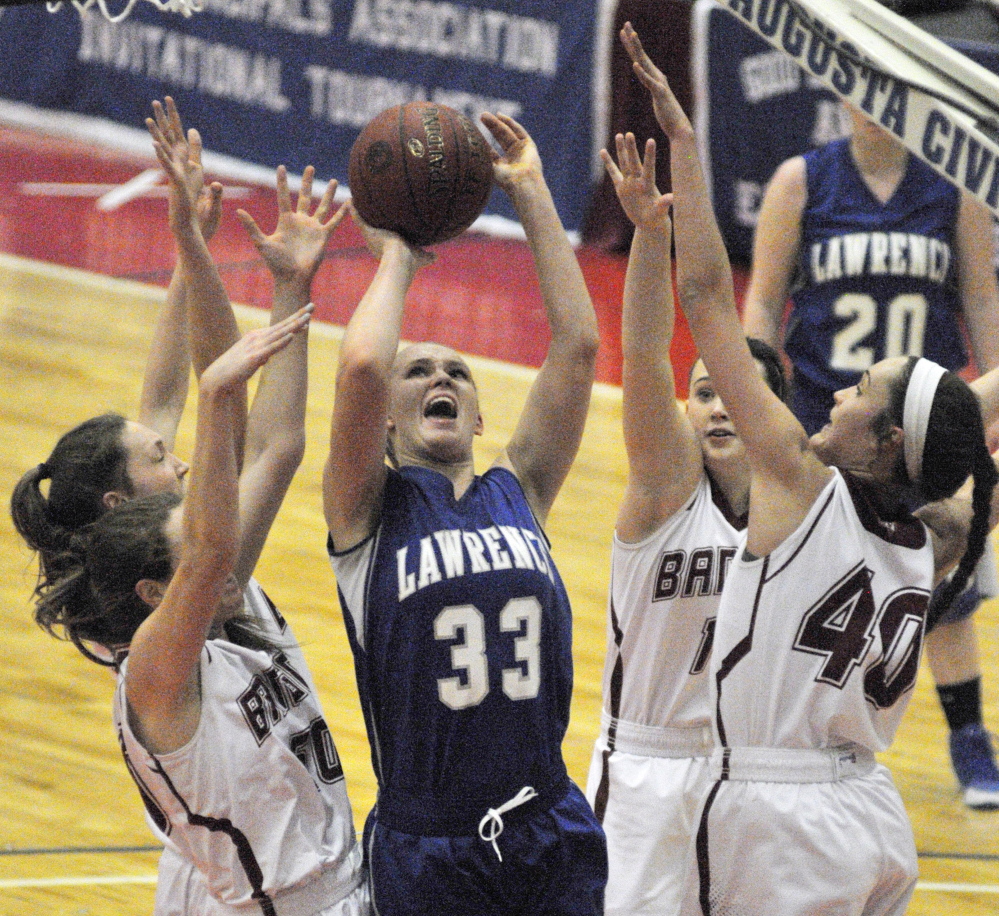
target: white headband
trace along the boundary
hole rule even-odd
[[[916,484],[921,478],[924,447],[931,408],[940,379],[947,370],[930,360],[920,358],[913,368],[906,391],[903,416],[904,453],[909,480]]]

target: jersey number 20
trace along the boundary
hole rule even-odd
[[[489,680],[485,625],[482,613],[472,604],[445,607],[434,620],[434,635],[437,640],[459,640],[451,646],[451,663],[454,670],[465,675],[438,679],[438,694],[441,701],[451,709],[458,710],[479,705],[489,692]],[[522,597],[509,600],[500,613],[500,631],[517,635],[513,639],[516,661],[523,664],[502,671],[502,686],[504,694],[512,700],[532,699],[537,696],[540,683],[540,659],[541,605],[536,597]]]
[[[831,368],[846,371],[865,372],[879,359],[903,356],[922,356],[927,312],[926,296],[919,293],[901,294],[890,301],[887,306],[883,356],[877,356],[873,347],[860,345],[877,327],[878,307],[876,300],[868,294],[848,293],[839,297],[834,304],[834,314],[841,319],[847,319],[848,323],[834,335],[830,360]]]

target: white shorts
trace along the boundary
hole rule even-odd
[[[680,912],[684,877],[690,870],[694,854],[691,845],[696,827],[700,803],[710,783],[708,757],[668,758],[635,754],[615,750],[607,758],[607,799],[602,822],[607,837],[609,876],[605,897],[605,913],[609,916],[675,916]],[[607,749],[606,735],[602,735],[595,744],[587,785],[587,798],[593,806],[604,772],[604,754]]]
[[[714,782],[705,801],[696,838],[697,862],[687,884],[683,910],[684,916],[780,914],[784,916],[814,916],[817,912],[834,916],[903,916],[918,876],[917,854],[910,823],[889,772],[871,758],[846,764],[845,771],[824,781],[813,769],[807,777],[816,781],[790,781],[788,773],[765,773],[760,758],[817,755],[825,752],[751,749],[756,758],[741,773],[736,749],[730,778]],[[713,777],[720,774],[718,751],[713,761]]]
[[[231,912],[233,908],[221,906],[209,895],[204,880],[192,864],[180,856],[169,846],[165,846],[159,862],[154,916],[210,916],[214,914]],[[333,905],[317,910],[310,906],[304,908],[283,906],[280,895],[274,902],[278,916],[370,916],[370,900],[368,884],[358,875],[359,885]]]

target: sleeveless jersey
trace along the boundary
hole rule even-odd
[[[614,535],[608,617],[608,652],[603,675],[604,712],[612,718],[652,728],[710,726],[711,710],[708,694],[708,665],[718,604],[728,567],[735,554],[739,533],[730,515],[714,502],[710,478],[704,473],[689,501],[657,531],[639,543],[625,544]]]
[[[711,666],[713,698],[716,704],[716,737],[721,747],[830,748],[853,744],[877,753],[889,747],[909,700],[916,678],[934,569],[932,543],[924,525],[910,515],[889,521],[879,518],[855,480],[836,471],[797,530],[767,557],[751,560],[743,558],[744,539],[730,569],[719,608]]]
[[[443,474],[425,468],[410,466],[388,472],[379,525],[371,537],[347,553],[330,552],[351,645],[379,789],[378,823],[413,835],[456,836],[474,834],[483,815],[530,784],[540,795],[569,786],[560,749],[568,721],[572,685],[571,614],[567,594],[550,556],[548,546],[514,474],[497,467],[476,478],[460,500],[455,499],[452,484]]]
[[[312,914],[350,893],[361,881],[361,851],[357,841],[341,766],[301,649],[291,644],[272,652],[250,650],[221,639],[209,639],[202,650],[200,664],[202,704],[198,728],[187,746],[167,754],[150,754],[129,727],[124,690],[128,660],[121,665],[114,701],[114,723],[128,768],[139,789],[149,817],[176,860],[192,863],[198,873],[195,885],[204,885],[209,893],[204,916],[229,913],[231,907],[245,907],[241,912]],[[283,644],[289,640],[285,620],[253,580],[246,589],[247,613],[262,621],[268,634]],[[299,898],[296,906],[280,905],[283,894]]]
[[[862,372],[881,359],[897,356],[924,356],[954,371],[968,362],[961,329],[954,236],[960,199],[958,190],[911,154],[903,178],[892,196],[883,206],[871,193],[855,166],[847,137],[806,154],[807,198],[802,216],[797,288],[792,291],[793,305],[784,346],[798,376],[804,376],[807,383],[829,393],[855,384]]]

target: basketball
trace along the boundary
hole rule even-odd
[[[430,102],[411,102],[386,110],[372,119],[359,135],[350,151],[348,179],[354,207],[368,225],[397,233],[414,246],[429,246],[454,238],[470,226],[481,213],[492,191],[493,169],[488,141],[469,119],[450,107]]]

